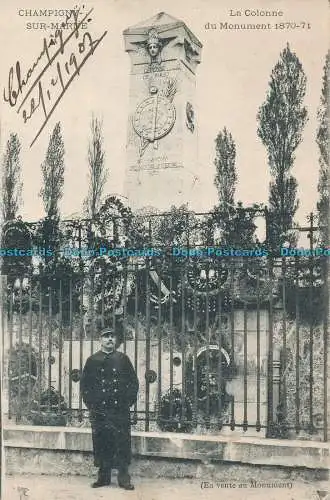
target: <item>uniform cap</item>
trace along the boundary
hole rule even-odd
[[[116,337],[116,346],[118,347],[123,343],[124,339],[124,337],[121,322],[120,324],[118,323],[115,328],[111,326],[109,327],[103,328],[100,332],[100,336],[103,336],[110,333],[115,335]]]
[[[110,333],[111,334],[116,334],[115,329],[113,328],[109,328],[109,327],[107,328],[103,328],[100,333],[100,336],[103,336]]]

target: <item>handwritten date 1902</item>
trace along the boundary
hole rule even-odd
[[[17,109],[17,113],[21,115],[25,124],[33,118],[39,118],[39,128],[31,143],[30,147],[34,144],[72,82],[79,75],[82,68],[86,62],[94,53],[96,49],[108,32],[106,30],[99,38],[93,38],[89,31],[79,32],[80,25],[86,20],[90,21],[91,9],[79,22],[77,18],[77,12],[75,12],[74,28],[65,39],[62,30],[56,30],[54,35],[51,35],[50,40],[43,39],[43,48],[36,60],[26,74],[25,78],[22,77],[21,64],[17,61],[15,67],[10,68],[8,80],[8,88],[4,90],[4,100],[12,107],[16,107],[20,98],[22,99]],[[39,71],[37,76],[32,80],[37,67]]]

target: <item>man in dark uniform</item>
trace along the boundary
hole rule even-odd
[[[83,401],[89,410],[92,429],[92,434],[94,457],[94,465],[99,468],[98,479],[91,486],[95,488],[111,484],[111,469],[115,467],[118,471],[118,485],[127,490],[133,490],[128,469],[131,458],[130,407],[136,402],[139,383],[136,374],[129,358],[124,354],[116,350],[123,341],[121,331],[117,328],[106,328],[100,331],[101,349],[87,359],[82,375],[80,385]]]

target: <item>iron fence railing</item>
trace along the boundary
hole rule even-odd
[[[98,329],[107,322],[121,320],[124,334],[123,351],[129,355],[140,380],[139,398],[132,411],[132,421],[137,429],[194,432],[235,430],[285,438],[298,436],[327,440],[329,369],[328,317],[329,309],[328,276],[328,250],[316,252],[317,230],[312,213],[305,228],[295,229],[294,242],[299,234],[308,233],[309,241],[307,254],[276,248],[272,242],[272,226],[267,208],[254,206],[249,209],[239,207],[230,215],[233,227],[223,222],[221,213],[193,214],[179,208],[167,214],[142,214],[134,216],[117,198],[109,197],[95,220],[44,220],[32,223],[17,220],[4,225],[2,244],[1,316],[3,388],[8,417],[18,422],[48,425],[85,425],[87,413],[79,391],[79,379],[86,358],[98,349]],[[256,216],[264,219],[264,235],[260,242],[254,236]],[[19,252],[28,248],[31,254],[22,256]],[[228,241],[227,247],[220,247],[218,241]],[[5,255],[8,249],[17,253]]]
[[[292,437],[304,433],[312,438],[327,440],[328,328],[328,258],[320,257],[307,258],[237,257],[175,256],[172,251],[160,256],[114,258],[105,264],[92,267],[81,266],[69,273],[41,271],[37,274],[28,273],[2,283],[2,328],[4,389],[8,397],[8,417],[24,423],[82,425],[85,421],[86,412],[79,390],[79,379],[86,358],[98,349],[98,327],[108,321],[122,320],[124,335],[123,349],[130,357],[140,380],[139,398],[132,411],[132,420],[137,429],[190,432],[227,429],[263,433],[269,437]]]

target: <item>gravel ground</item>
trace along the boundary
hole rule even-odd
[[[112,486],[96,489],[90,488],[91,478],[80,476],[56,476],[22,475],[20,476],[6,476],[3,500],[97,500],[101,499],[122,500],[198,500],[202,498],[206,500],[242,500],[246,499],[289,500],[330,500],[330,494],[326,494],[327,489],[330,492],[330,485],[325,483],[311,483],[282,481],[272,485],[268,484],[264,480],[256,478],[256,482],[253,487],[250,482],[245,484],[238,482],[230,484],[215,482],[204,483],[198,480],[190,479],[164,480],[160,479],[151,481],[150,479],[138,478],[134,479],[135,491],[125,491],[117,487],[115,479]]]

